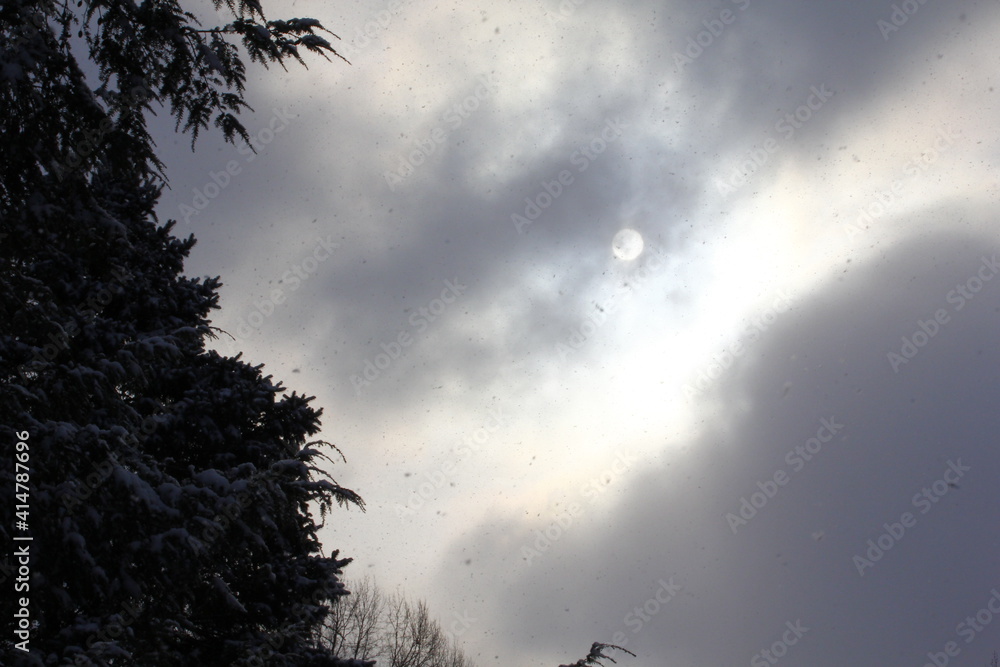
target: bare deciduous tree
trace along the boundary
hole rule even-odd
[[[350,587],[350,595],[341,598],[330,606],[330,613],[327,618],[323,634],[324,640],[336,655],[341,655],[346,658],[362,659],[377,652],[379,627],[385,604],[384,598],[371,580],[367,577]]]
[[[340,657],[377,661],[378,667],[474,667],[474,663],[468,659],[454,641],[433,618],[426,602],[411,603],[399,592],[389,595],[381,591],[368,577],[349,587],[351,595],[340,597],[330,605],[331,612],[327,617],[321,641]]]
[[[320,644],[329,648],[332,653],[344,659],[375,660],[377,667],[475,667],[475,663],[466,656],[456,643],[456,638],[443,630],[440,624],[432,618],[427,604],[423,601],[413,604],[399,592],[389,595],[380,590],[370,578],[366,577],[356,584],[348,584],[350,595],[342,596],[331,602]],[[594,642],[587,657],[572,664],[560,667],[604,666],[603,660],[616,663],[605,651],[609,649],[619,650],[634,657],[633,653],[619,646]],[[993,667],[1000,667],[994,659]]]

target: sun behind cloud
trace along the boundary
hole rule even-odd
[[[632,260],[636,258],[642,253],[644,246],[644,242],[640,233],[633,229],[625,228],[616,233],[612,243],[612,250],[616,258],[626,261]]]

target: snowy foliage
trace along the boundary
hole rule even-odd
[[[617,663],[614,659],[604,653],[606,649],[614,649],[622,651],[634,657],[635,654],[619,646],[595,642],[592,646],[587,656],[570,665],[562,665],[559,667],[584,667],[587,665],[597,665],[599,666],[605,664],[600,660],[607,660],[613,663]]]
[[[173,237],[174,222],[159,223],[153,212],[166,178],[146,126],[146,113],[166,107],[193,142],[211,123],[230,141],[249,138],[236,114],[248,106],[243,97],[246,74],[239,47],[256,63],[283,65],[288,57],[304,64],[303,51],[339,57],[315,19],[266,20],[258,0],[212,0],[233,16],[229,24],[205,28],[175,0],[85,0],[62,4],[46,0],[10,0],[0,4],[0,334],[0,444],[9,463],[16,432],[27,432],[31,458],[30,499],[30,651],[14,648],[14,596],[0,595],[2,665],[370,667],[361,656],[340,658],[323,622],[347,593],[339,578],[350,559],[323,553],[316,533],[333,505],[364,507],[361,498],[329,476],[331,444],[316,439],[321,411],[240,358],[222,357],[204,346],[216,333],[208,317],[218,302],[219,278],[192,279],[181,272],[195,239]],[[396,626],[401,635],[437,637],[422,606]],[[0,503],[0,542],[12,544],[14,504]],[[10,588],[17,571],[8,554],[0,564],[0,584]],[[12,466],[0,466],[0,488],[14,489]],[[604,657],[600,644],[582,665]]]
[[[306,18],[267,21],[257,0],[217,0],[215,6],[228,8],[234,19],[226,25],[203,26],[175,0],[136,3],[131,0],[83,0],[71,3],[54,3],[47,0],[11,0],[0,5],[0,123],[5,145],[4,159],[0,161],[0,213],[7,215],[9,205],[43,207],[52,203],[52,193],[37,189],[49,177],[62,187],[71,173],[93,174],[103,169],[128,178],[122,183],[132,189],[134,178],[151,170],[163,177],[162,166],[146,127],[146,113],[164,106],[176,120],[178,129],[191,134],[193,146],[200,132],[212,125],[221,130],[227,141],[250,140],[237,115],[249,106],[244,99],[246,72],[239,46],[254,63],[283,65],[290,58],[304,64],[301,48],[328,59],[328,54],[342,59],[330,42],[316,33],[327,32],[318,20]],[[96,68],[96,90],[82,70]],[[75,58],[77,53],[90,62],[81,66]]]
[[[208,317],[217,306],[219,279],[191,279],[181,274],[194,240],[173,237],[173,221],[160,225],[152,212],[164,183],[143,116],[155,103],[168,106],[182,129],[195,135],[213,119],[229,139],[245,133],[233,115],[243,106],[244,69],[229,35],[240,36],[252,59],[273,62],[299,57],[296,46],[332,51],[309,37],[320,24],[310,19],[267,24],[257,2],[233,3],[234,23],[202,31],[176,2],[85,1],[78,4],[17,0],[0,5],[0,117],[4,146],[0,181],[0,438],[8,461],[16,430],[29,432],[31,463],[30,653],[13,649],[13,596],[1,595],[4,624],[1,664],[157,665],[362,665],[319,648],[318,635],[330,603],[345,593],[338,577],[350,559],[323,553],[316,533],[332,504],[363,506],[361,498],[329,477],[328,443],[315,440],[321,416],[308,397],[288,392],[257,366],[207,350],[204,342],[216,334]],[[14,504],[5,501],[0,512],[0,541],[11,545]],[[14,489],[12,466],[1,467],[0,487]],[[9,561],[0,571],[5,589],[12,585]],[[76,52],[88,54],[91,65],[77,63]],[[96,83],[83,73],[96,65]]]
[[[218,281],[195,281],[177,275],[192,242],[170,238],[169,225],[157,228],[141,208],[95,186],[94,196],[127,231],[120,236],[62,208],[58,215],[32,219],[38,232],[16,234],[16,250],[6,243],[4,281],[2,338],[4,389],[0,394],[0,439],[13,443],[13,429],[29,431],[32,457],[33,549],[31,603],[38,624],[32,645],[39,659],[57,664],[83,656],[94,664],[228,664],[280,646],[287,663],[271,655],[265,664],[310,664],[305,657],[322,653],[311,646],[310,632],[323,620],[325,603],[343,593],[337,578],[348,559],[321,555],[313,510],[327,511],[333,503],[360,505],[360,498],[328,477],[322,470],[324,443],[308,439],[318,431],[320,414],[303,395],[291,394],[240,358],[226,358],[204,348]],[[92,641],[108,628],[125,628],[113,641]],[[4,516],[0,532],[6,539],[14,517]],[[9,467],[1,475],[6,489],[14,486]],[[128,607],[137,613],[126,625],[119,618]]]

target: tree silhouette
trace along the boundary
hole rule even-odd
[[[604,653],[606,649],[614,649],[622,651],[634,657],[636,655],[620,646],[595,642],[592,646],[587,656],[569,665],[562,665],[559,667],[584,667],[587,665],[603,665],[602,660],[608,660],[613,663],[617,663],[614,659]]]
[[[17,209],[45,183],[64,185],[69,173],[91,174],[102,168],[120,176],[142,174],[152,170],[162,177],[162,166],[146,127],[146,113],[158,105],[167,108],[182,131],[192,134],[192,148],[201,130],[213,123],[228,141],[250,138],[236,115],[248,106],[243,96],[247,71],[237,44],[241,44],[251,60],[266,66],[275,62],[283,67],[289,58],[304,64],[302,49],[324,56],[340,54],[318,32],[326,31],[316,19],[266,20],[258,0],[213,0],[217,10],[225,6],[234,19],[225,25],[203,28],[192,13],[181,8],[176,0],[137,3],[123,0],[81,0],[76,3],[56,3],[49,0],[16,0],[0,5],[3,68],[0,72],[0,106],[7,154],[0,163],[0,204]],[[82,50],[86,55],[82,64],[74,54]]]
[[[348,665],[318,647],[316,639],[330,601],[346,593],[338,578],[349,559],[322,553],[314,510],[324,517],[333,504],[363,506],[360,497],[324,473],[327,443],[315,440],[321,411],[240,359],[223,357],[204,346],[215,334],[207,315],[217,307],[219,280],[186,278],[181,270],[195,240],[172,237],[173,221],[158,225],[153,211],[164,180],[143,116],[155,104],[166,105],[192,139],[212,120],[228,140],[247,135],[234,116],[243,107],[244,64],[226,36],[238,36],[253,60],[282,63],[288,56],[300,60],[299,48],[336,53],[315,31],[322,27],[313,19],[266,21],[257,2],[227,3],[235,18],[229,25],[203,31],[176,2],[91,1],[74,4],[16,1],[0,6],[0,112],[5,148],[0,172],[0,440],[9,461],[17,454],[24,469],[1,468],[0,486],[21,492],[22,517],[5,493],[0,531],[5,544],[19,544],[19,562],[4,568],[5,586],[17,583],[24,600],[2,597],[4,664],[154,665]],[[76,52],[86,52],[91,62],[77,62]]]
[[[324,645],[340,657],[374,660],[379,667],[474,667],[458,646],[455,634],[450,635],[432,618],[426,602],[411,603],[400,593],[388,595],[378,588],[371,579],[366,578],[349,586],[351,594],[335,601],[327,618],[322,636]],[[457,634],[467,629],[467,622],[460,620],[452,623]]]
[[[362,499],[320,467],[337,448],[316,439],[321,411],[239,357],[223,357],[205,346],[216,333],[208,316],[218,305],[219,278],[191,279],[181,273],[195,239],[173,237],[174,221],[160,224],[153,212],[166,178],[146,125],[146,114],[166,108],[194,144],[211,124],[230,142],[250,140],[237,115],[244,109],[246,72],[241,52],[265,66],[303,60],[303,52],[339,57],[316,19],[267,20],[259,0],[212,0],[233,19],[224,25],[204,27],[175,0],[78,0],[11,0],[0,5],[0,320],[0,446],[11,465],[0,466],[0,486],[18,493],[0,508],[0,539],[16,546],[16,560],[0,563],[0,581],[19,593],[0,597],[4,631],[0,644],[4,665],[250,665],[354,667],[371,664],[321,642],[322,623],[346,592],[340,578],[349,559],[323,553],[316,532],[333,504],[363,507]],[[403,602],[390,614],[395,640],[385,646],[403,664],[466,664],[430,622],[426,608]],[[581,664],[599,664],[608,645],[596,644]]]

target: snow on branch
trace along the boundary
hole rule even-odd
[[[595,642],[592,646],[588,655],[584,658],[574,663],[566,665],[560,665],[560,667],[584,667],[587,665],[602,665],[601,659],[608,660],[612,663],[617,663],[614,659],[604,653],[604,650],[610,648],[617,649],[635,657],[635,654],[620,646]]]

